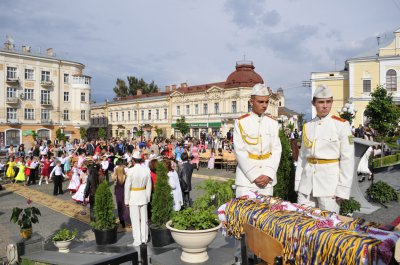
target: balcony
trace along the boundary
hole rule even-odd
[[[53,121],[50,119],[41,119],[41,124],[45,125],[49,125],[53,124]]]
[[[49,80],[42,80],[41,83],[42,87],[47,88],[52,88],[54,85],[53,81]]]
[[[52,104],[52,100],[48,99],[46,100],[41,100],[41,103],[40,104],[44,106],[51,106]]]
[[[7,97],[6,99],[6,103],[9,104],[18,104],[19,102],[19,98],[17,97]]]
[[[16,119],[7,119],[7,123],[11,125],[18,125],[22,123],[18,120],[20,119],[14,118]]]
[[[19,84],[19,78],[11,76],[9,77],[7,77],[6,82],[11,85],[15,85]]]

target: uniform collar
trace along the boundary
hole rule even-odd
[[[264,113],[260,115],[257,114],[252,111],[251,110],[250,115],[251,115],[258,118],[261,118],[265,116],[265,113]]]
[[[321,117],[316,116],[314,119],[316,120],[314,121],[323,121],[321,122],[328,120],[330,117],[331,119],[331,116],[333,115],[330,114],[326,115],[327,116],[321,118]]]

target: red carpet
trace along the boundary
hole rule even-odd
[[[400,224],[400,216],[398,216],[391,224],[396,227],[396,226]]]

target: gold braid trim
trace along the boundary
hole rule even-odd
[[[306,128],[306,124],[304,124],[303,127],[302,136],[303,140],[303,144],[304,144],[306,148],[311,148],[313,146],[313,142],[307,137]]]
[[[248,144],[251,145],[257,145],[259,143],[260,139],[259,135],[258,137],[252,137],[248,135],[248,134],[244,132],[243,128],[240,122],[240,120],[238,121],[239,129],[240,133],[243,140],[244,141]],[[255,142],[251,142],[247,140],[247,138],[252,139],[257,141]]]

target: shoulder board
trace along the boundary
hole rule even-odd
[[[240,120],[249,116],[250,116],[250,113],[246,113],[248,114],[245,114],[238,118]]]
[[[342,122],[346,122],[348,120],[335,116],[331,116],[333,120],[334,119]]]
[[[277,119],[270,114],[267,114],[266,116],[274,120],[275,120]]]

